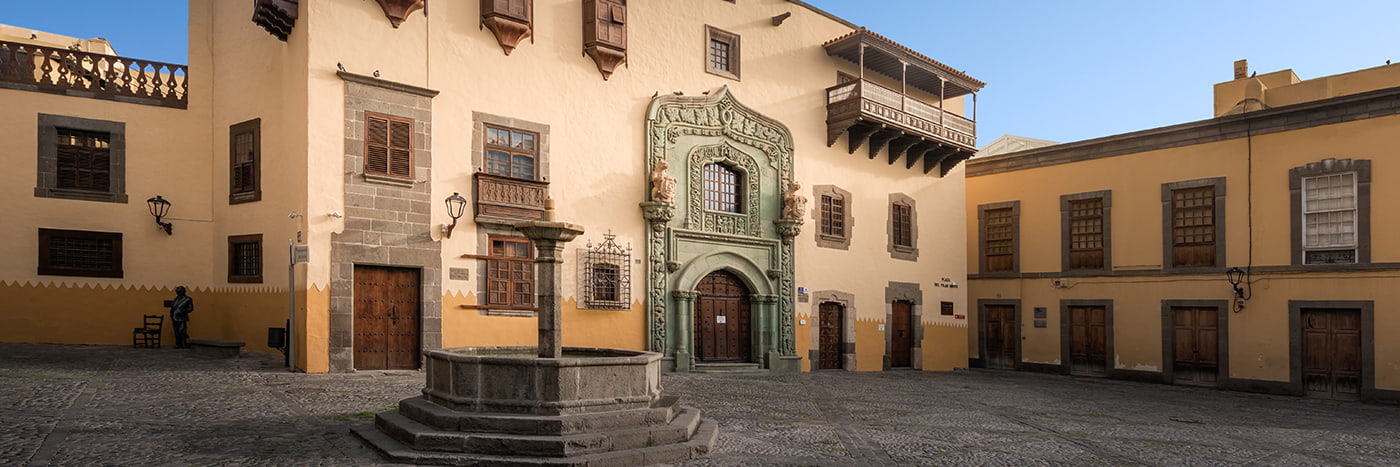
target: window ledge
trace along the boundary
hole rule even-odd
[[[102,192],[55,188],[35,187],[35,197],[105,202],[120,203],[125,204],[128,200],[128,196],[124,193]]]
[[[371,174],[367,173],[363,173],[364,180],[367,182],[376,183],[399,186],[406,188],[413,188],[417,182],[416,180],[384,175]]]
[[[261,190],[251,191],[252,192],[234,193],[230,194],[229,199],[229,204],[239,204],[253,202],[261,200]]]

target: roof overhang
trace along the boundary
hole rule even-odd
[[[828,54],[859,65],[863,62],[864,67],[897,80],[903,78],[909,85],[929,93],[949,98],[977,92],[984,87],[985,83],[871,31],[862,28],[823,44]],[[862,48],[864,57],[862,61]]]

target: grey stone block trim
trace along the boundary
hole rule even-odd
[[[854,232],[853,198],[851,193],[834,185],[813,185],[813,208],[812,215],[814,230],[814,237],[818,247],[848,250]],[[844,235],[840,236],[828,235],[823,233],[822,216],[822,199],[825,195],[843,200]]]
[[[35,197],[55,198],[118,203],[127,203],[128,197],[125,188],[125,122],[120,122],[40,113],[37,117],[37,156],[37,179],[34,193]],[[101,192],[58,188],[57,132],[58,128],[106,133],[110,135],[109,148],[109,191]]]
[[[528,131],[538,134],[537,146],[538,156],[536,162],[536,173],[539,181],[549,181],[550,173],[550,156],[551,142],[549,125],[515,118],[474,111],[472,115],[473,123],[472,130],[471,149],[472,165],[478,170],[485,170],[485,125],[490,125]]]
[[[1360,333],[1361,359],[1360,371],[1361,377],[1360,400],[1365,401],[1374,401],[1377,397],[1377,390],[1375,380],[1375,308],[1374,301],[1368,300],[1290,300],[1288,305],[1289,333],[1290,376],[1288,385],[1293,395],[1305,395],[1305,389],[1303,379],[1303,332],[1302,313],[1303,309],[1355,310],[1360,313],[1361,327]]]
[[[1371,159],[1338,159],[1328,158],[1320,161],[1291,169],[1289,173],[1290,206],[1291,264],[1295,266],[1315,267],[1322,266],[1333,266],[1337,264],[1306,264],[1303,243],[1302,181],[1306,178],[1351,172],[1355,173],[1356,203],[1356,225],[1355,262],[1348,265],[1371,263]]]
[[[909,302],[911,310],[910,324],[911,328],[910,357],[910,368],[917,369],[922,369],[922,355],[921,346],[924,335],[922,323],[923,299],[923,293],[918,283],[911,283],[890,281],[885,289],[885,354],[883,360],[883,369],[888,370],[892,368],[891,363],[893,336],[893,326],[891,326],[893,315],[893,303],[897,301]]]
[[[1221,177],[1208,178],[1167,183],[1161,184],[1163,248],[1162,271],[1187,273],[1194,272],[1218,272],[1217,269],[1225,266],[1227,237],[1226,222],[1226,177]],[[1173,212],[1172,195],[1174,190],[1203,187],[1214,186],[1214,229],[1215,257],[1212,266],[1187,266],[1179,267],[1173,265]]]
[[[432,195],[430,184],[421,181],[431,180],[432,157],[431,148],[432,96],[414,87],[341,72],[340,76],[345,79],[345,121],[346,135],[343,180],[345,193],[344,230],[331,237],[330,372],[354,372],[354,320],[353,273],[356,265],[383,266],[418,270],[420,279],[420,350],[438,349],[442,346],[441,271],[441,245],[432,239],[431,211],[434,200],[444,198]],[[388,181],[363,176],[365,112],[380,113],[414,120],[413,151],[414,179],[421,182],[396,180]]]
[[[1062,271],[1071,272],[1070,254],[1071,250],[1071,235],[1070,202],[1098,198],[1102,198],[1102,233],[1103,267],[1096,269],[1072,269],[1076,272],[1087,273],[1106,273],[1112,271],[1112,253],[1111,190],[1097,191],[1064,195],[1060,196],[1061,224],[1061,251]]]
[[[855,295],[850,293],[836,290],[820,290],[812,293],[811,323],[809,327],[811,334],[811,349],[809,353],[810,371],[817,371],[819,367],[820,333],[820,305],[824,303],[833,303],[841,306],[842,328],[842,369],[846,371],[856,371],[856,319],[857,313]]]
[[[912,261],[917,261],[919,253],[918,228],[918,212],[916,201],[911,197],[903,193],[891,193],[886,211],[887,219],[886,227],[887,239],[887,251],[893,259]],[[910,207],[910,238],[912,246],[895,245],[894,214],[894,207],[897,203]]]
[[[1217,315],[1217,358],[1218,362],[1217,387],[1231,387],[1229,365],[1230,361],[1229,344],[1229,318],[1231,307],[1228,300],[1161,300],[1162,329],[1162,353],[1161,382],[1172,385],[1175,381],[1174,364],[1175,335],[1172,308],[1184,307],[1215,308]]]
[[[967,161],[966,177],[974,177],[1138,153],[1156,150],[1195,145],[1400,114],[1400,86],[1385,89],[1205,120],[1016,152]]]

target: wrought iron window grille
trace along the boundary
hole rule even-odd
[[[580,288],[583,298],[580,308],[589,309],[614,309],[623,310],[631,308],[631,246],[623,247],[615,243],[616,236],[609,231],[602,242],[596,245],[590,241],[584,249],[579,250],[580,278]]]

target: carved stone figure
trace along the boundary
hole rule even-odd
[[[656,202],[673,203],[677,183],[677,179],[667,173],[668,163],[665,159],[659,159],[654,170],[651,175],[652,188],[651,193],[651,199]]]
[[[186,288],[183,286],[177,286],[175,290],[177,296],[172,300],[166,301],[164,304],[170,308],[171,318],[173,324],[176,341],[176,348],[189,348],[187,343],[188,337],[187,329],[189,318],[189,314],[194,311],[193,299],[186,294]]]
[[[798,220],[802,220],[806,209],[807,198],[799,194],[801,186],[797,181],[794,180],[789,182],[783,196],[783,219]]]

